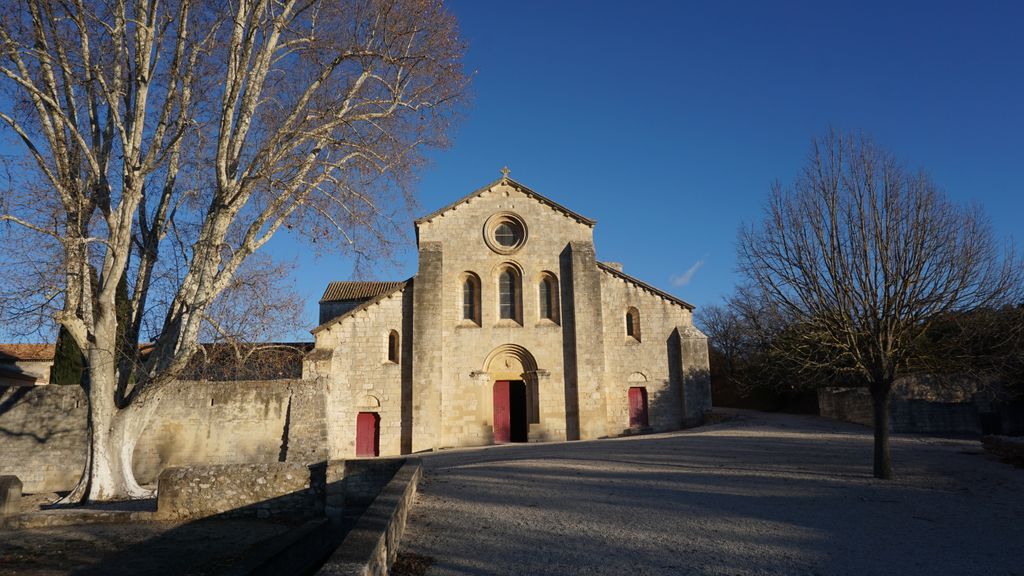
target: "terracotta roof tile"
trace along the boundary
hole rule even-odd
[[[405,281],[388,282],[338,281],[340,282],[330,282],[320,302],[369,299],[383,294],[392,292],[405,284]]]
[[[29,344],[0,344],[0,359],[9,359],[27,361],[43,361],[54,359],[55,344],[31,343]]]

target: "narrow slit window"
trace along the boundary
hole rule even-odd
[[[392,330],[388,337],[388,342],[387,357],[389,362],[395,363],[399,363],[399,335],[396,331]]]
[[[637,308],[631,307],[626,311],[625,317],[626,337],[631,337],[637,341],[641,341],[640,330],[640,314]]]
[[[479,289],[472,277],[467,277],[463,284],[463,319],[478,322],[478,313]]]
[[[543,278],[540,283],[539,289],[540,291],[539,297],[540,317],[546,319],[550,319],[552,311],[551,308],[551,287],[548,278]]]

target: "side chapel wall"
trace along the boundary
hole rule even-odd
[[[617,434],[629,427],[628,389],[633,385],[647,388],[650,426],[657,431],[678,429],[683,421],[684,399],[682,395],[684,382],[681,366],[682,354],[679,338],[679,328],[692,325],[692,313],[683,307],[610,272],[602,270],[601,277],[604,316],[603,339],[606,359],[604,384],[607,401],[607,426],[609,434]],[[639,340],[627,335],[625,315],[631,306],[639,311]]]
[[[356,423],[358,412],[374,412],[380,415],[379,451],[382,455],[403,453],[403,439],[407,442],[411,432],[409,418],[403,418],[403,409],[408,410],[409,390],[403,383],[411,380],[402,376],[411,368],[411,325],[405,311],[411,307],[412,289],[407,287],[335,323],[317,335],[317,348],[333,349],[330,371],[326,378],[326,413],[329,459],[355,457]],[[388,337],[392,330],[400,333],[399,362],[388,360]]]

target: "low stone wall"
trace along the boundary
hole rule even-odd
[[[376,458],[374,459],[352,459],[331,461],[327,463],[326,478],[326,508],[329,516],[338,517],[343,510],[362,509],[370,504],[406,461],[406,458]]]
[[[314,518],[284,538],[275,540],[255,551],[225,573],[229,575],[269,575],[289,572],[306,573],[330,556],[317,574],[386,574],[396,555],[421,474],[419,459],[394,458],[331,461],[308,467],[287,463],[186,467],[169,469],[160,475],[157,520],[193,520],[207,516],[230,517],[236,516],[279,517],[316,516],[325,510],[324,502],[333,502],[347,513],[348,520],[342,520],[340,514],[332,515],[328,506],[328,518]],[[358,516],[354,527],[350,522]]]
[[[950,403],[911,399],[892,399],[890,405],[890,431],[897,433],[948,434],[977,434],[981,432],[980,423],[977,407],[972,403]],[[839,391],[825,390],[819,392],[819,413],[823,416],[870,426],[874,424],[872,401],[869,393],[863,389],[844,389]]]
[[[422,473],[419,459],[408,459],[395,474],[369,507],[362,515],[356,525],[334,553],[328,559],[317,574],[321,576],[348,576],[387,575],[396,558],[409,513],[413,505],[416,491]]]
[[[162,470],[171,466],[260,462],[316,462],[326,459],[326,433],[324,393],[322,384],[315,381],[292,380],[226,382],[174,382],[160,392],[158,412],[138,440],[132,467],[140,483],[153,483]],[[80,386],[52,386],[0,388],[0,475],[11,474],[21,477],[26,493],[70,490],[78,480],[85,463],[86,441],[86,401]]]
[[[910,399],[893,401],[890,408],[890,418],[895,432],[930,433],[979,434],[981,430],[977,406],[972,402],[957,403],[933,402],[923,400]]]
[[[871,426],[873,421],[872,401],[868,390],[859,388],[831,388],[818,390],[819,414],[825,417]]]
[[[3,526],[5,518],[16,515],[21,513],[22,482],[15,476],[0,476],[0,526]]]
[[[157,516],[162,519],[193,519],[211,516],[232,517],[254,516],[264,518],[275,516],[308,517],[319,515],[327,509],[329,517],[339,518],[344,513],[357,514],[370,505],[406,461],[402,458],[337,460],[311,465],[292,463],[259,463],[173,467],[161,472],[158,483]]]
[[[158,484],[157,518],[169,520],[193,519],[217,515],[221,517],[312,517],[322,508],[323,480],[322,467],[309,467],[299,464],[273,463],[191,466],[170,468],[161,473]]]

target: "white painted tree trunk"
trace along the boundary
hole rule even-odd
[[[126,407],[120,408],[115,403],[116,374],[113,367],[113,355],[96,350],[90,350],[90,382],[88,392],[89,432],[89,445],[85,468],[77,486],[64,498],[63,502],[85,502],[136,499],[150,497],[154,492],[140,486],[134,476],[132,465],[135,446],[157,405],[157,397],[153,393],[138,397]]]
[[[152,496],[153,491],[142,488],[136,481],[132,468],[134,448],[147,420],[145,412],[132,408],[108,410],[111,406],[95,410],[90,402],[90,409],[93,413],[93,440],[90,446],[88,490],[85,496],[85,501],[102,501],[144,498]]]

